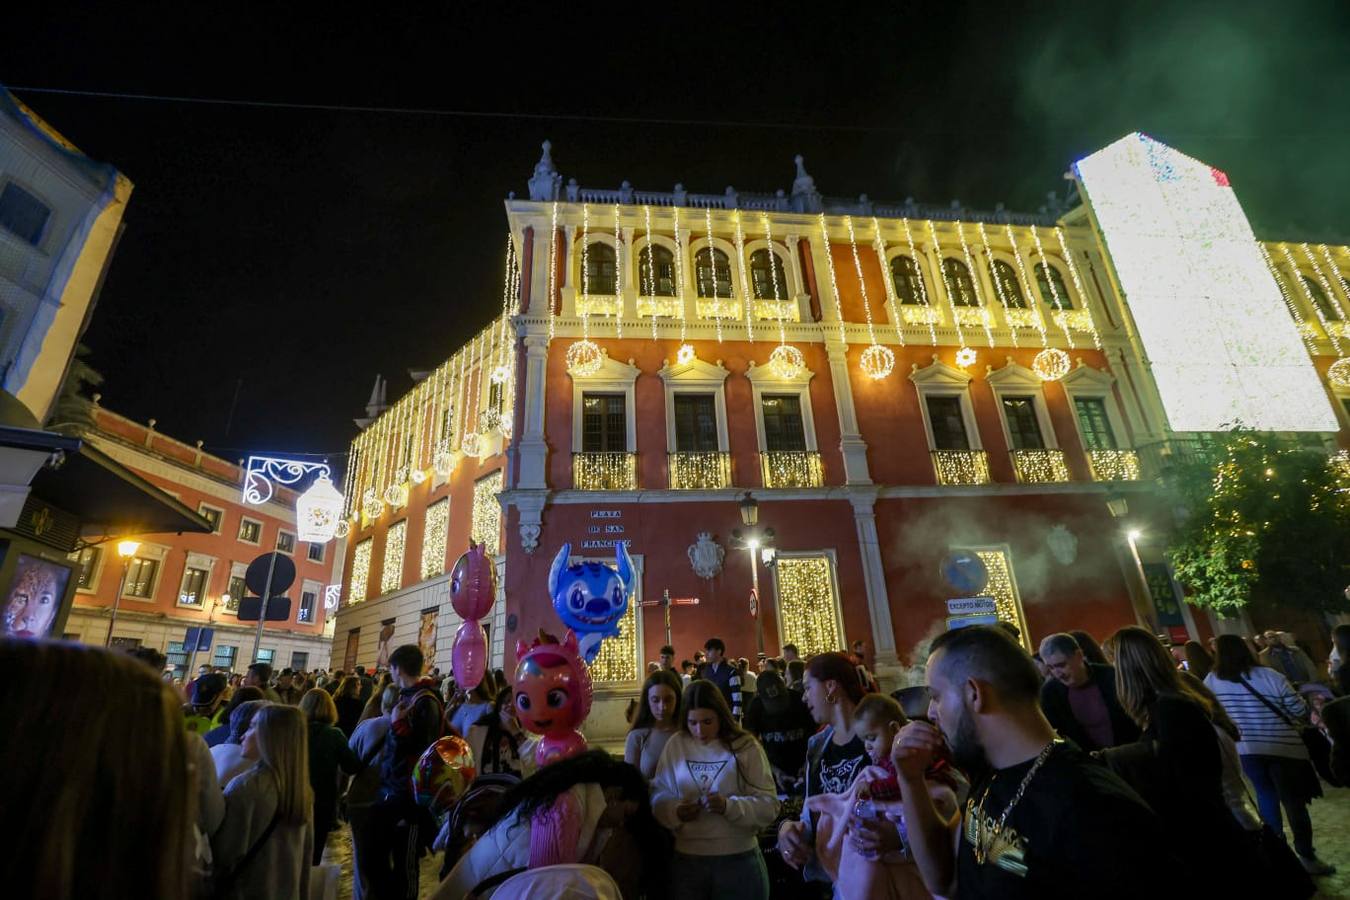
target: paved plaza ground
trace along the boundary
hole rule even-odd
[[[1311,808],[1315,843],[1322,858],[1336,866],[1339,871],[1334,875],[1318,879],[1320,890],[1318,897],[1328,900],[1350,900],[1350,788],[1340,789],[1327,789],[1326,796],[1314,802]],[[342,867],[338,893],[339,900],[348,900],[352,897],[351,886],[351,848],[349,830],[344,826],[331,835],[326,858]],[[435,890],[440,863],[439,857],[423,859],[420,898],[429,898]]]

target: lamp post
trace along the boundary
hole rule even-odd
[[[139,548],[140,542],[130,539],[119,541],[117,548],[117,552],[122,561],[122,569],[118,588],[111,611],[108,633],[105,642],[105,647],[110,646],[120,605],[120,601],[125,589],[126,581],[130,562]]]
[[[738,506],[742,521],[746,527],[744,533],[739,529],[733,530],[732,539],[736,546],[748,550],[752,577],[752,615],[755,621],[757,653],[764,654],[763,609],[759,589],[758,567],[761,547],[767,551],[775,536],[772,528],[759,528],[758,503],[747,490]]]

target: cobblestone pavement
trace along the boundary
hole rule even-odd
[[[1327,900],[1350,900],[1350,788],[1326,790],[1326,796],[1311,805],[1315,844],[1321,857],[1338,868],[1337,874],[1317,880],[1320,890],[1318,897]],[[331,833],[325,860],[342,866],[337,893],[339,900],[351,900],[352,854],[349,829],[343,826]],[[440,856],[429,856],[423,860],[419,896],[424,900],[432,895],[438,882]]]

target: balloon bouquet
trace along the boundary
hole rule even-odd
[[[625,544],[616,545],[617,568],[594,562],[569,564],[570,544],[563,544],[553,562],[549,576],[549,589],[555,610],[568,630],[561,640],[543,631],[530,645],[520,640],[516,648],[518,663],[514,685],[516,709],[522,728],[541,737],[536,752],[536,762],[540,767],[585,751],[587,742],[578,730],[592,706],[592,683],[587,667],[597,658],[603,638],[619,635],[618,623],[626,613],[636,584],[636,573]]]

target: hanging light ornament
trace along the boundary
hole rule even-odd
[[[410,473],[410,479],[413,484],[418,485],[422,484],[426,479],[426,471],[421,468],[413,468]]]
[[[857,246],[855,233],[851,216],[846,216],[845,221],[847,226],[855,269],[866,316],[870,345],[861,355],[860,365],[865,374],[874,380],[881,380],[891,374],[895,364],[895,355],[890,349],[879,344],[876,339],[870,304]]]
[[[472,431],[463,435],[461,442],[461,450],[466,456],[478,458],[481,450],[481,439],[478,432]]]
[[[1036,354],[1032,363],[1032,370],[1044,381],[1056,381],[1068,374],[1071,366],[1070,356],[1060,348],[1046,348]]]
[[[805,362],[802,352],[793,345],[781,344],[770,354],[769,363],[771,371],[779,377],[788,380],[797,378],[805,368]]]
[[[351,533],[351,524],[349,520],[344,518],[339,521],[335,527],[334,536],[337,538],[345,538]]]
[[[433,468],[437,475],[442,478],[448,478],[453,471],[455,466],[455,458],[453,453],[447,448],[441,448],[436,451],[433,460]]]
[[[386,488],[383,498],[384,502],[389,506],[397,509],[406,505],[408,494],[406,486],[402,484],[391,484]]]
[[[976,352],[967,345],[960,319],[960,315],[953,295],[952,282],[948,279],[946,266],[933,220],[927,220],[928,231],[932,241],[933,255],[936,263],[938,276],[942,283],[950,311],[954,329],[958,338],[959,348],[955,358],[957,366],[964,368],[974,364],[977,358]]]
[[[957,352],[955,359],[957,365],[962,368],[968,367],[974,364],[977,358],[977,354],[975,350],[967,346],[962,346]]]
[[[383,512],[384,507],[382,502],[375,494],[372,488],[363,499],[362,508],[362,513],[367,519],[374,520],[379,518]]]
[[[695,356],[694,348],[687,341],[687,318],[685,308],[685,284],[683,278],[683,244],[679,220],[679,206],[672,207],[674,236],[676,246],[675,261],[675,276],[680,322],[680,346],[677,352],[677,361],[683,364],[693,360]]]
[[[1342,357],[1332,364],[1329,368],[1327,374],[1328,381],[1334,386],[1342,388],[1350,388],[1350,357]]]
[[[687,365],[695,359],[695,350],[690,344],[682,344],[677,352],[677,363],[681,365]]]
[[[509,379],[510,373],[508,367],[504,364],[500,364],[492,370],[490,377],[491,383],[499,385],[504,383]]]
[[[588,261],[589,209],[587,204],[583,204],[583,226],[581,267],[582,273],[582,290],[581,317],[583,334],[582,339],[570,345],[564,356],[568,372],[574,377],[588,377],[598,372],[603,364],[603,357],[598,346],[589,339],[589,282]]]

